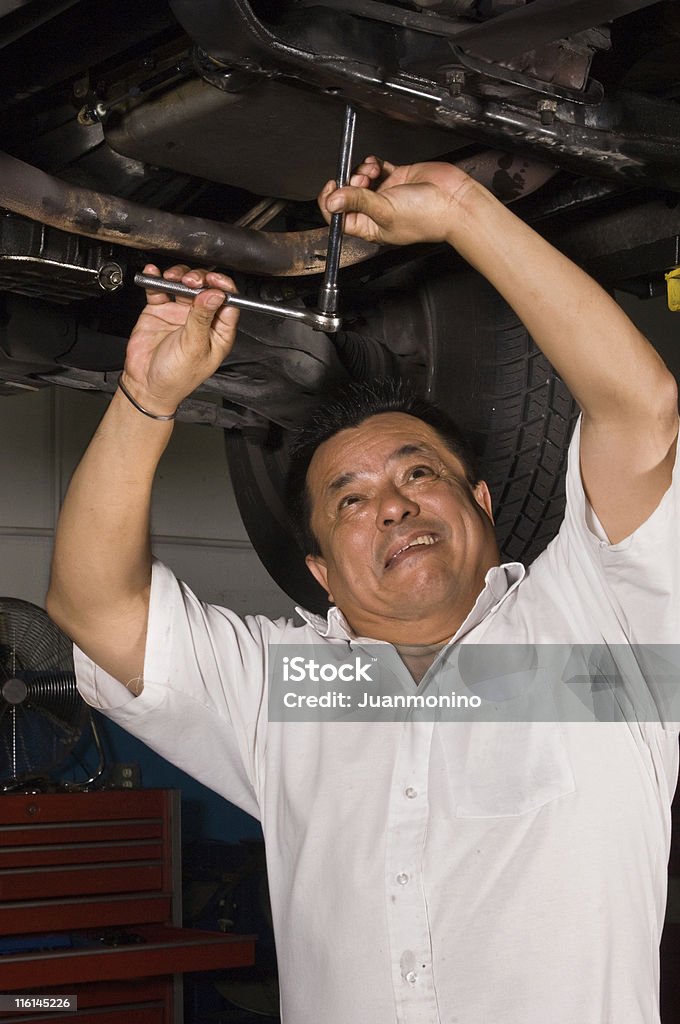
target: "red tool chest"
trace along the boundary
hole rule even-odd
[[[23,945],[26,949],[0,953],[0,993],[78,995],[78,1012],[55,1015],[39,1011],[0,1013],[0,1022],[57,1020],[82,1024],[181,1024],[181,973],[244,966],[254,963],[254,938],[181,928],[181,872],[179,834],[179,793],[169,790],[126,790],[98,792],[0,796],[0,933],[6,946]]]

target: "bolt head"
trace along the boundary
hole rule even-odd
[[[123,282],[123,271],[120,265],[112,262],[103,265],[98,272],[98,281],[101,288],[106,291],[113,291],[119,288]]]
[[[456,96],[460,95],[466,80],[465,70],[450,68],[445,71],[445,81],[451,95]]]
[[[550,125],[554,122],[557,109],[557,103],[555,100],[547,98],[541,98],[537,104],[537,110],[539,114],[542,125]]]

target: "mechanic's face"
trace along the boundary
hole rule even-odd
[[[387,413],[371,417],[357,427],[341,431],[320,446],[311,461],[307,479],[312,502],[312,527],[323,554],[306,558],[309,569],[358,634],[399,642],[410,622],[422,627],[415,640],[426,642],[450,636],[466,616],[483,587],[486,571],[499,561],[492,523],[490,495],[484,481],[473,487],[467,482],[462,464],[432,427],[404,413]]]

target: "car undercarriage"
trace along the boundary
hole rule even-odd
[[[3,397],[52,385],[112,392],[124,360],[125,341],[144,300],[132,278],[147,262],[211,266],[233,274],[242,296],[303,309],[314,306],[325,262],[327,231],[314,200],[323,182],[334,176],[345,107],[357,109],[355,154],[377,153],[397,163],[434,159],[456,162],[607,287],[650,297],[665,290],[664,274],[680,264],[680,58],[679,4],[631,0],[298,0],[148,0],[143,5],[126,0],[0,0],[0,120],[3,142],[0,158],[0,393]],[[347,238],[340,273],[341,330],[327,333],[255,312],[243,313],[235,350],[216,374],[181,407],[179,418],[224,429],[235,488],[253,544],[277,582],[303,604],[325,606],[290,535],[283,485],[288,437],[329,389],[347,380],[396,375],[447,408],[471,433],[496,503],[499,539],[505,556],[530,561],[553,536],[563,511],[563,471],[576,404],[509,308],[453,252],[429,245],[386,250]]]

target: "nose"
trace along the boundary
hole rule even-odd
[[[419,515],[420,510],[419,505],[408,496],[393,485],[388,485],[380,493],[377,512],[377,524],[379,529],[383,530],[388,529],[403,522],[407,517]]]

